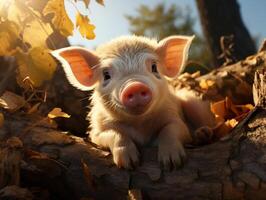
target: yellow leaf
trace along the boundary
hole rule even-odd
[[[88,8],[90,1],[91,0],[83,0],[84,3],[87,8]]]
[[[37,11],[40,12],[42,11],[47,3],[47,0],[37,0],[39,1],[33,0],[25,0],[25,2],[27,6],[32,8]]]
[[[104,0],[96,0],[96,2],[104,6]]]
[[[67,118],[71,118],[69,117],[71,116],[66,113],[61,111],[63,110],[60,108],[54,108],[53,110],[48,113],[48,117],[51,119],[59,117]]]
[[[224,119],[227,113],[226,104],[225,105],[225,100],[222,100],[211,104],[211,110],[218,118],[218,116],[222,118],[223,119]]]
[[[238,121],[237,120],[233,118],[234,119],[227,120],[225,123],[226,125],[232,129],[233,128],[238,124]]]
[[[12,21],[16,23],[21,26],[24,26],[25,21],[28,21],[26,20],[31,19],[31,13],[29,12],[29,8],[25,5],[23,1],[20,1],[16,0],[11,2],[8,8],[8,20]]]
[[[23,84],[23,80],[28,77],[29,77],[33,84],[33,86],[38,87],[42,85],[42,84],[45,80],[49,80],[51,79],[56,68],[56,63],[52,57],[47,49],[43,47],[36,47],[31,49],[28,53],[25,53],[18,49],[15,55],[17,59],[19,76],[18,77],[18,81],[23,87],[27,87],[28,86]]]
[[[1,112],[0,114],[0,128],[3,126],[4,122],[4,116]]]
[[[210,80],[202,79],[199,84],[199,86],[203,89],[208,89],[214,85],[216,83],[212,80]]]
[[[23,40],[28,43],[33,47],[41,46],[42,47],[47,47],[46,40],[49,35],[53,33],[53,31],[50,25],[51,24],[40,22],[37,20],[31,20],[33,21],[29,22],[24,30],[23,35]]]
[[[6,20],[8,21],[0,22],[0,56],[2,56],[10,54],[12,49],[15,48],[17,39],[18,39],[19,35],[19,28],[17,24],[13,22]]]
[[[1,107],[8,110],[12,112],[17,110],[22,107],[26,104],[26,102],[24,98],[11,92],[7,91],[0,97],[0,107]]]
[[[8,13],[8,8],[10,4],[10,2],[8,1],[0,1],[0,16],[4,18],[5,19],[7,19]]]
[[[52,21],[52,22],[56,29],[58,29],[62,35],[67,36],[65,37],[72,35],[73,29],[74,27],[72,22],[68,16],[65,9],[64,0],[49,0],[46,6],[43,11],[43,15],[45,16],[49,14],[54,14]]]
[[[95,35],[93,31],[94,31],[95,27],[95,26],[89,23],[90,21],[87,16],[84,16],[79,13],[78,13],[76,17],[76,27],[80,28],[79,29],[79,31],[83,37],[86,37],[88,39],[94,39],[95,37]]]

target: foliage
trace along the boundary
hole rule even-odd
[[[130,31],[137,35],[143,35],[156,38],[160,40],[168,36],[177,34],[184,35],[191,35],[195,34],[194,25],[195,19],[191,17],[191,12],[188,6],[185,10],[180,7],[176,5],[170,5],[168,9],[164,4],[161,3],[152,8],[150,6],[142,5],[137,9],[137,16],[133,16],[127,15],[126,16],[130,24]],[[205,42],[198,34],[196,38],[193,42],[191,49],[191,58],[193,61],[197,61],[197,66],[202,67],[198,62],[199,59],[204,65],[210,65],[210,53],[206,47]]]
[[[65,8],[64,0],[41,0],[37,1],[33,0],[9,0],[7,1],[0,1],[0,56],[15,56],[18,65],[17,76],[18,83],[25,88],[41,86],[45,81],[51,79],[56,68],[56,63],[50,55],[50,50],[56,48],[51,36],[58,31],[64,38],[73,34],[74,25],[67,14]],[[80,13],[76,6],[77,0],[68,0],[73,4],[76,9],[77,14],[76,21],[76,26],[82,35],[88,39],[94,39],[95,35],[94,32],[95,26],[91,24],[88,16],[82,15]],[[88,0],[82,0],[88,10],[88,8],[90,1]],[[96,0],[97,3],[104,5],[102,1]],[[31,81],[24,82],[25,78],[26,79]]]

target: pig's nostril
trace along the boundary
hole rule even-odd
[[[132,100],[134,96],[133,94],[129,94],[128,97],[129,100]]]
[[[141,96],[146,97],[148,95],[146,91],[142,91],[141,94]]]

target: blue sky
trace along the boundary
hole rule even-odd
[[[159,0],[105,0],[105,5],[104,7],[96,3],[95,0],[91,0],[89,8],[89,12],[85,10],[82,2],[79,2],[77,6],[80,11],[84,14],[88,15],[94,25],[96,25],[96,31],[95,29],[96,37],[94,40],[88,40],[82,37],[78,32],[79,31],[74,31],[73,36],[69,37],[70,45],[80,45],[85,46],[89,48],[93,48],[100,44],[122,35],[129,35],[129,24],[126,18],[124,17],[126,14],[131,15],[136,15],[136,9],[142,4],[153,6],[164,1],[168,6],[174,3],[182,7],[189,6],[191,9],[192,15],[196,20],[195,29],[197,33],[202,33],[200,23],[196,6],[195,0],[169,0],[165,1]],[[266,38],[266,0],[238,0],[243,21],[250,32],[253,36],[259,36],[261,42],[263,38]],[[66,0],[66,9],[72,20],[75,21],[75,17],[76,13],[75,9],[71,3]]]

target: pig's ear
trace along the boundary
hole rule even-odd
[[[99,58],[94,53],[90,51],[85,48],[79,47],[67,47],[61,49],[55,50],[51,52],[52,55],[61,62],[64,70],[70,83],[77,88],[81,90],[86,91],[93,89],[94,86],[97,81],[98,75],[96,66],[99,64]]]
[[[167,77],[172,78],[176,77],[183,69],[188,56],[188,51],[194,36],[170,36],[160,41],[156,50],[157,53],[162,62],[163,66],[163,69],[161,69],[162,73],[167,76]]]

